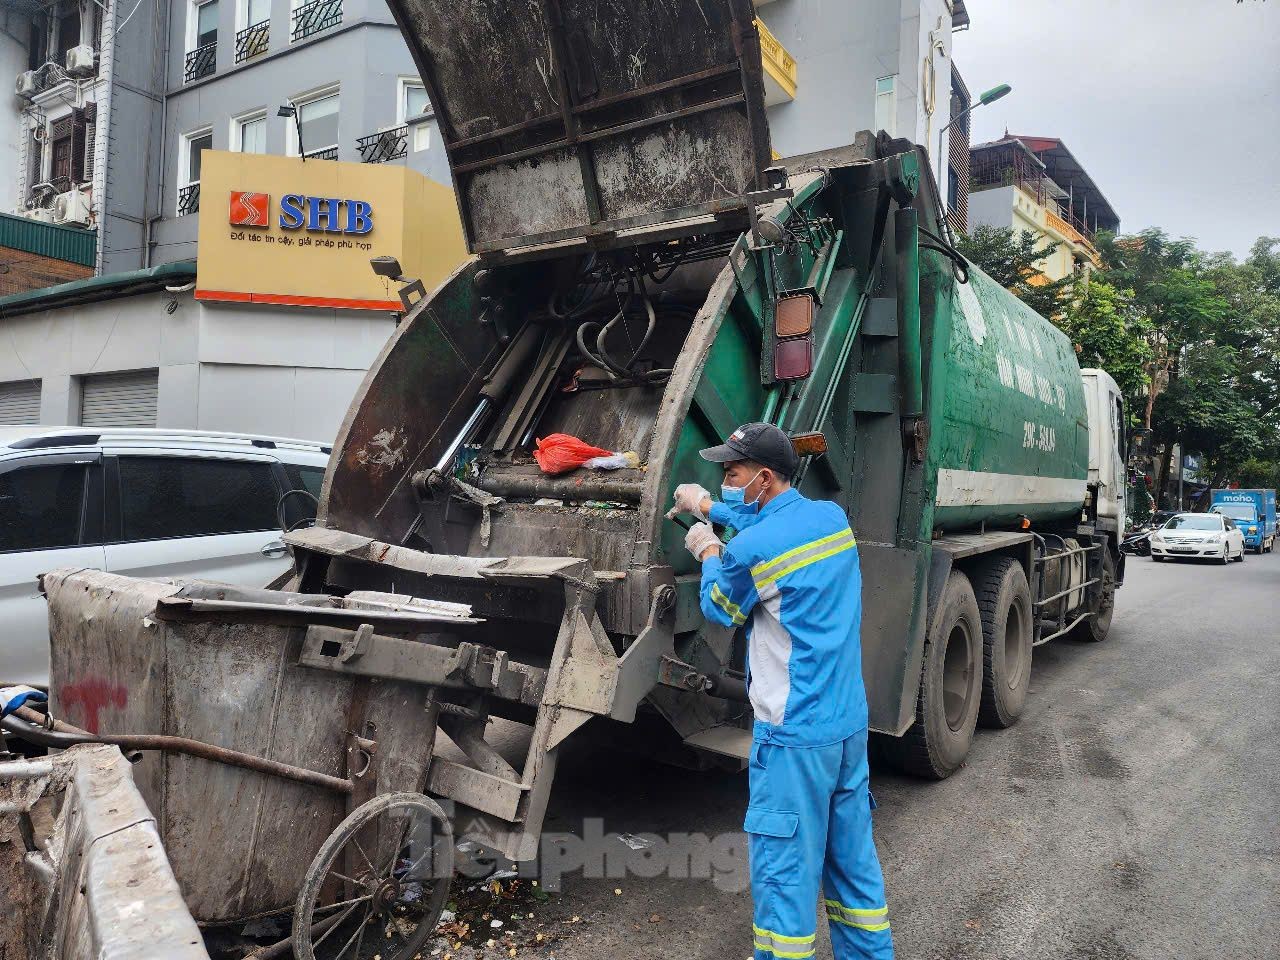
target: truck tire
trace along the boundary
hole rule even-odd
[[[1114,558],[1109,548],[1104,545],[1103,564],[1103,581],[1098,608],[1095,612],[1095,616],[1089,618],[1077,626],[1071,633],[1074,638],[1091,642],[1102,642],[1108,635],[1113,615],[1116,578],[1115,574],[1116,566]]]
[[[945,779],[962,766],[972,742],[982,693],[982,628],[981,617],[973,589],[967,577],[958,570],[950,574],[926,637],[921,681],[917,701],[916,720],[903,737],[892,745],[893,761],[904,772],[932,779]]]
[[[978,721],[985,728],[1008,728],[1017,722],[1025,706],[1031,671],[1033,610],[1030,590],[1022,565],[1012,558],[1003,557],[985,566],[974,576],[974,586],[982,623],[983,645],[983,686]]]

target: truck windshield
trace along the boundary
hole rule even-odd
[[[1251,506],[1239,504],[1215,504],[1212,509],[1217,513],[1230,517],[1235,520],[1241,520],[1253,523],[1256,519],[1256,510]]]
[[[1221,518],[1215,515],[1195,514],[1187,514],[1173,517],[1166,525],[1164,529],[1205,530],[1217,531],[1223,529],[1223,522]]]

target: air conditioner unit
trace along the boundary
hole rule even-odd
[[[69,48],[66,54],[65,67],[69,75],[81,77],[88,76],[93,73],[95,64],[95,56],[92,46],[83,44]]]
[[[53,218],[53,223],[88,225],[90,218],[90,212],[89,205],[83,193],[77,189],[59,195],[55,198],[52,206]]]
[[[55,211],[51,208],[41,207],[37,207],[25,211],[25,217],[38,221],[50,223],[54,222],[54,215]]]
[[[17,96],[25,99],[29,99],[33,98],[37,91],[36,71],[30,70],[21,73],[17,76],[15,86],[15,92]]]

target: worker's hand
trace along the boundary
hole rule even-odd
[[[678,485],[674,492],[675,506],[666,514],[669,519],[680,513],[689,513],[704,521],[708,519],[707,514],[712,502],[709,492],[698,484],[689,483]]]
[[[686,534],[685,546],[700,563],[713,553],[718,556],[723,548],[723,544],[714,532],[710,524],[703,522],[693,525]]]

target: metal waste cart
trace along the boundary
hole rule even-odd
[[[602,651],[608,641],[591,630],[594,577],[585,561],[440,558],[434,581],[447,593],[449,583],[476,602],[464,604],[355,589],[343,597],[236,588],[211,582],[139,580],[88,570],[58,570],[43,577],[52,633],[51,714],[83,732],[42,734],[52,746],[95,740],[142,752],[135,773],[192,914],[202,924],[219,924],[293,911],[295,954],[333,956],[344,940],[360,956],[360,937],[377,937],[383,958],[411,957],[430,934],[444,904],[453,868],[452,805],[506,829],[491,829],[494,852],[527,859],[536,848],[558,743],[595,713],[607,713],[621,703]],[[530,628],[529,643],[545,638],[546,650],[516,659],[486,643],[485,602],[511,603],[513,592],[541,626]],[[485,704],[499,700],[529,713],[534,731],[523,770],[516,771],[484,740]],[[446,733],[462,755],[456,760],[434,755],[438,728]],[[435,559],[416,553],[415,562],[430,565]]]

